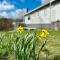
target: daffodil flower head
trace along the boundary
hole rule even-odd
[[[50,33],[46,30],[44,29],[41,31],[43,32],[47,35]]]
[[[49,35],[49,32],[47,30],[43,29],[41,33],[39,35],[39,40],[43,40],[45,38]]]
[[[17,29],[18,32],[21,33],[25,30],[24,29],[22,26],[19,26]]]

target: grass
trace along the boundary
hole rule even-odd
[[[60,56],[60,31],[50,31],[50,35],[48,39],[50,40],[47,42],[47,45],[50,52],[49,58],[52,58],[56,56]]]
[[[49,30],[49,33],[50,33],[49,37],[47,38],[48,40],[43,50],[43,52],[41,52],[41,55],[40,55],[43,59],[46,54],[45,54],[46,53],[46,49],[49,51],[49,54],[47,58],[48,60],[54,60],[55,59],[57,60],[60,55],[60,31]],[[17,35],[18,34],[18,36],[20,36],[17,32],[0,32],[0,56],[5,54],[5,55],[9,55],[11,60],[13,60],[13,59],[15,60],[14,56],[15,57],[13,51],[12,51],[13,50],[13,46],[11,47],[10,45],[8,45],[8,43],[12,44],[13,43],[12,41],[14,41],[15,42]],[[39,30],[33,30],[33,31],[31,31],[30,33],[33,33],[33,32],[39,33]],[[40,42],[37,39],[38,43],[37,46],[39,45]],[[26,32],[23,34],[23,37],[27,32]],[[5,54],[5,52],[8,52],[8,54]],[[1,46],[3,46],[3,48]],[[13,54],[13,57],[12,57]],[[3,41],[1,42],[1,41]],[[38,47],[37,48],[38,49]],[[7,45],[8,45],[8,46]],[[44,52],[45,51],[45,52]],[[42,59],[41,59],[42,60]],[[44,59],[43,60],[44,60]],[[60,59],[59,60],[60,60]]]

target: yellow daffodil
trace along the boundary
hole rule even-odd
[[[21,26],[17,28],[17,31],[21,33],[24,31],[23,26],[22,28]]]
[[[39,36],[39,38],[38,36],[39,40],[41,40],[47,37],[49,33],[48,32],[47,30],[42,30],[42,31]]]
[[[47,36],[49,34],[47,30],[42,30],[42,32],[44,32]]]

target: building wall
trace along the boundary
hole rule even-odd
[[[46,24],[50,23],[50,7],[46,8],[43,8],[45,9],[37,11],[36,12],[29,15],[25,16],[25,24]],[[28,18],[28,17],[30,17],[29,21]]]
[[[56,12],[56,20],[58,20],[59,19],[60,21],[60,4],[59,4],[55,6]]]
[[[53,22],[59,20],[60,20],[60,4],[58,4],[51,7],[51,21]]]
[[[55,21],[60,20],[60,2],[59,4],[53,5],[51,7],[47,7],[41,10],[37,11],[36,12],[29,15],[25,16],[25,24],[29,27],[35,27],[33,26],[37,27],[40,27],[40,25],[48,25],[52,26],[49,28],[56,28],[52,25],[50,25],[50,24]],[[28,17],[30,17],[29,21],[28,18]],[[34,26],[32,25],[35,24]],[[49,9],[51,8],[51,10]],[[51,14],[50,15],[50,13],[51,13]],[[37,25],[39,26],[36,26]]]
[[[30,15],[25,17],[25,23],[28,24],[40,24],[40,20],[38,16],[38,14],[40,13],[36,12]],[[28,18],[28,17],[30,17],[29,21]]]
[[[39,11],[39,16],[41,24],[49,24],[51,22],[50,19],[50,7],[46,7],[48,8],[44,8],[43,10]]]

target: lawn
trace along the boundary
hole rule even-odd
[[[25,31],[25,33],[22,34],[21,36],[19,33],[16,32],[0,32],[0,60],[2,59],[3,60],[5,59],[1,57],[7,57],[8,56],[8,60],[17,60],[15,59],[15,54],[14,51],[13,51],[14,49],[13,48],[15,48],[14,44],[16,39],[18,40],[18,38],[17,37],[20,37],[20,39],[24,36],[29,32],[30,34],[35,32],[36,34],[39,34],[40,30]],[[41,58],[41,60],[46,60],[47,59],[47,60],[58,60],[59,59],[60,60],[59,56],[60,57],[60,31],[49,30],[49,36],[47,37],[48,40],[44,48],[43,48],[43,50],[41,51],[40,58]],[[40,41],[39,40],[37,40],[37,46],[36,46],[37,50],[39,49],[38,46],[40,44]],[[47,58],[45,59],[45,58]],[[20,43],[20,42],[19,42]],[[12,45],[13,44],[13,45]],[[46,56],[47,56],[47,57]]]

